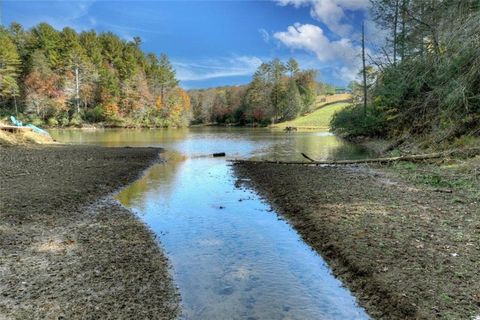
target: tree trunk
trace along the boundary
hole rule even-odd
[[[364,116],[366,120],[367,110],[367,86],[366,71],[366,67],[365,48],[365,36],[364,23],[362,23],[362,53],[363,73],[363,81],[364,105]]]
[[[396,66],[397,56],[397,40],[398,18],[399,4],[399,0],[396,0],[395,3],[395,10],[394,21],[393,40],[393,62],[394,66]]]

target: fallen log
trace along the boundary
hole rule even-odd
[[[458,149],[441,152],[427,154],[413,155],[409,155],[393,157],[348,160],[316,161],[314,160],[310,162],[298,161],[287,161],[265,160],[244,160],[242,159],[228,160],[235,163],[265,163],[295,165],[345,165],[352,164],[375,163],[385,163],[401,161],[418,161],[443,158],[450,156],[472,157],[480,154],[480,148],[471,148],[469,149]]]
[[[302,156],[312,162],[315,162],[315,160],[311,158],[304,153],[301,153]]]
[[[226,153],[225,152],[221,152],[219,153],[213,153],[213,157],[225,157],[226,155]]]

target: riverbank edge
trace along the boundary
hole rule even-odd
[[[0,316],[16,318],[59,318],[77,319],[106,317],[120,319],[140,317],[162,319],[176,319],[180,313],[180,297],[170,272],[171,267],[163,249],[148,226],[130,210],[113,198],[122,189],[142,176],[149,167],[161,161],[162,148],[110,148],[86,146],[56,145],[51,146],[22,146],[0,147],[0,174],[3,186],[0,213],[2,217],[0,242],[2,262]],[[72,181],[58,181],[58,172],[83,176],[79,184]],[[32,176],[41,176],[42,187],[36,187]],[[44,166],[34,173],[30,165],[34,162]],[[53,194],[60,189],[66,189],[58,197]],[[55,162],[61,162],[58,166],[44,167]]]
[[[458,207],[467,212],[455,220],[465,219],[474,225],[478,218],[472,222],[470,218],[478,211],[475,199],[468,205],[462,206],[472,193],[463,194],[453,191],[454,195],[442,194],[443,190],[415,186],[406,179],[409,175],[391,166],[361,166],[357,165],[316,167],[298,166],[288,166],[280,164],[255,164],[244,163],[232,165],[240,182],[250,185],[282,216],[297,230],[305,242],[325,259],[334,273],[356,296],[360,303],[374,319],[433,319],[437,318],[472,319],[480,315],[480,287],[476,281],[479,251],[467,252],[459,248],[451,248],[453,253],[448,254],[438,253],[440,246],[436,246],[423,239],[423,235],[432,233],[430,222],[423,226],[424,234],[418,230],[412,232],[423,240],[412,239],[412,235],[406,236],[410,245],[415,245],[411,251],[413,257],[410,261],[412,268],[419,264],[427,268],[435,269],[428,260],[450,262],[451,257],[463,256],[457,264],[458,273],[464,273],[460,279],[450,275],[438,279],[440,288],[450,280],[453,288],[444,291],[424,294],[419,288],[429,289],[427,282],[436,278],[420,280],[403,275],[397,279],[395,272],[402,272],[405,267],[401,251],[393,247],[389,248],[389,238],[396,232],[397,224],[390,231],[384,220],[378,220],[369,216],[368,209],[377,214],[383,209],[368,208],[368,201],[375,201],[367,194],[364,198],[362,190],[369,190],[371,180],[383,188],[402,186],[394,192],[400,192],[401,188],[407,188],[409,193],[423,193],[423,197],[429,197],[446,199],[443,204],[456,203],[440,209],[438,207],[429,209],[444,214],[446,210],[453,208],[452,212],[459,212]],[[359,207],[364,206],[365,217],[344,223],[349,220],[350,207],[342,203],[342,198],[354,208],[353,213],[358,216]],[[413,200],[411,205],[425,209],[422,196]],[[391,250],[400,256],[396,259],[391,256],[382,257],[381,250]],[[330,186],[343,186],[346,191],[340,192],[327,192]],[[402,218],[413,219],[411,213],[416,211],[409,208],[410,212],[401,214]],[[445,246],[457,247],[451,242],[445,242]],[[373,232],[368,230],[382,230],[388,234]],[[469,262],[465,269],[460,268],[465,261]],[[423,255],[428,256],[427,260],[417,258]],[[402,282],[406,283],[412,288],[408,290]],[[366,180],[354,187],[358,180]],[[322,170],[327,177],[322,180]],[[392,286],[393,282],[398,282],[398,287]],[[416,274],[421,277],[424,269]],[[390,209],[396,209],[397,202]],[[452,295],[457,290],[458,297]],[[354,251],[360,247],[359,253]],[[445,303],[438,304],[443,299]],[[387,215],[388,211],[380,214]]]

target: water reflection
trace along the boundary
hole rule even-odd
[[[151,167],[143,177],[120,192],[117,197],[124,205],[132,209],[157,235],[173,266],[173,275],[182,297],[183,319],[368,319],[366,312],[357,305],[354,298],[331,273],[324,260],[302,242],[297,233],[251,190],[234,186],[236,181],[232,169],[224,159],[202,157],[217,152],[225,152],[232,158],[240,157],[285,160],[302,160],[301,151],[316,159],[329,159],[356,158],[368,156],[366,152],[327,133],[312,132],[287,134],[266,129],[200,128],[179,130],[147,130],[57,131],[52,134],[62,142],[87,143],[114,146],[158,146],[167,149],[166,162]]]
[[[286,222],[279,219],[267,204],[261,201],[255,193],[248,189],[236,187],[231,168],[222,159],[201,158],[175,162],[168,162],[152,167],[145,176],[117,195],[120,201],[138,213],[158,236],[173,265],[175,280],[181,291],[184,319],[368,319],[363,309],[359,308],[350,294],[332,275],[322,259],[305,244]]]
[[[227,128],[205,127],[204,128],[176,129],[119,129],[89,130],[50,130],[52,136],[59,141],[67,143],[94,144],[109,146],[148,146],[163,147],[168,150],[174,150],[182,154],[193,156],[203,155],[213,152],[226,152],[230,158],[245,157],[259,159],[288,160],[304,160],[301,155],[302,151],[315,159],[321,160],[328,159],[353,159],[369,157],[368,151],[345,141],[327,132],[307,132],[285,133],[281,131],[274,131],[263,128]]]

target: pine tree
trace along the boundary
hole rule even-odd
[[[17,81],[19,73],[20,62],[20,58],[15,45],[5,30],[0,29],[0,44],[1,42],[0,51],[0,96],[4,99],[16,98],[19,94],[19,87]]]
[[[290,73],[290,77],[294,77],[300,70],[298,62],[295,59],[291,58],[290,58],[287,63],[286,66],[287,71]]]
[[[282,115],[282,120],[289,120],[293,119],[298,116],[300,112],[303,108],[302,98],[301,98],[299,90],[295,80],[290,79],[288,84],[288,88],[286,94],[286,106],[284,111]]]

